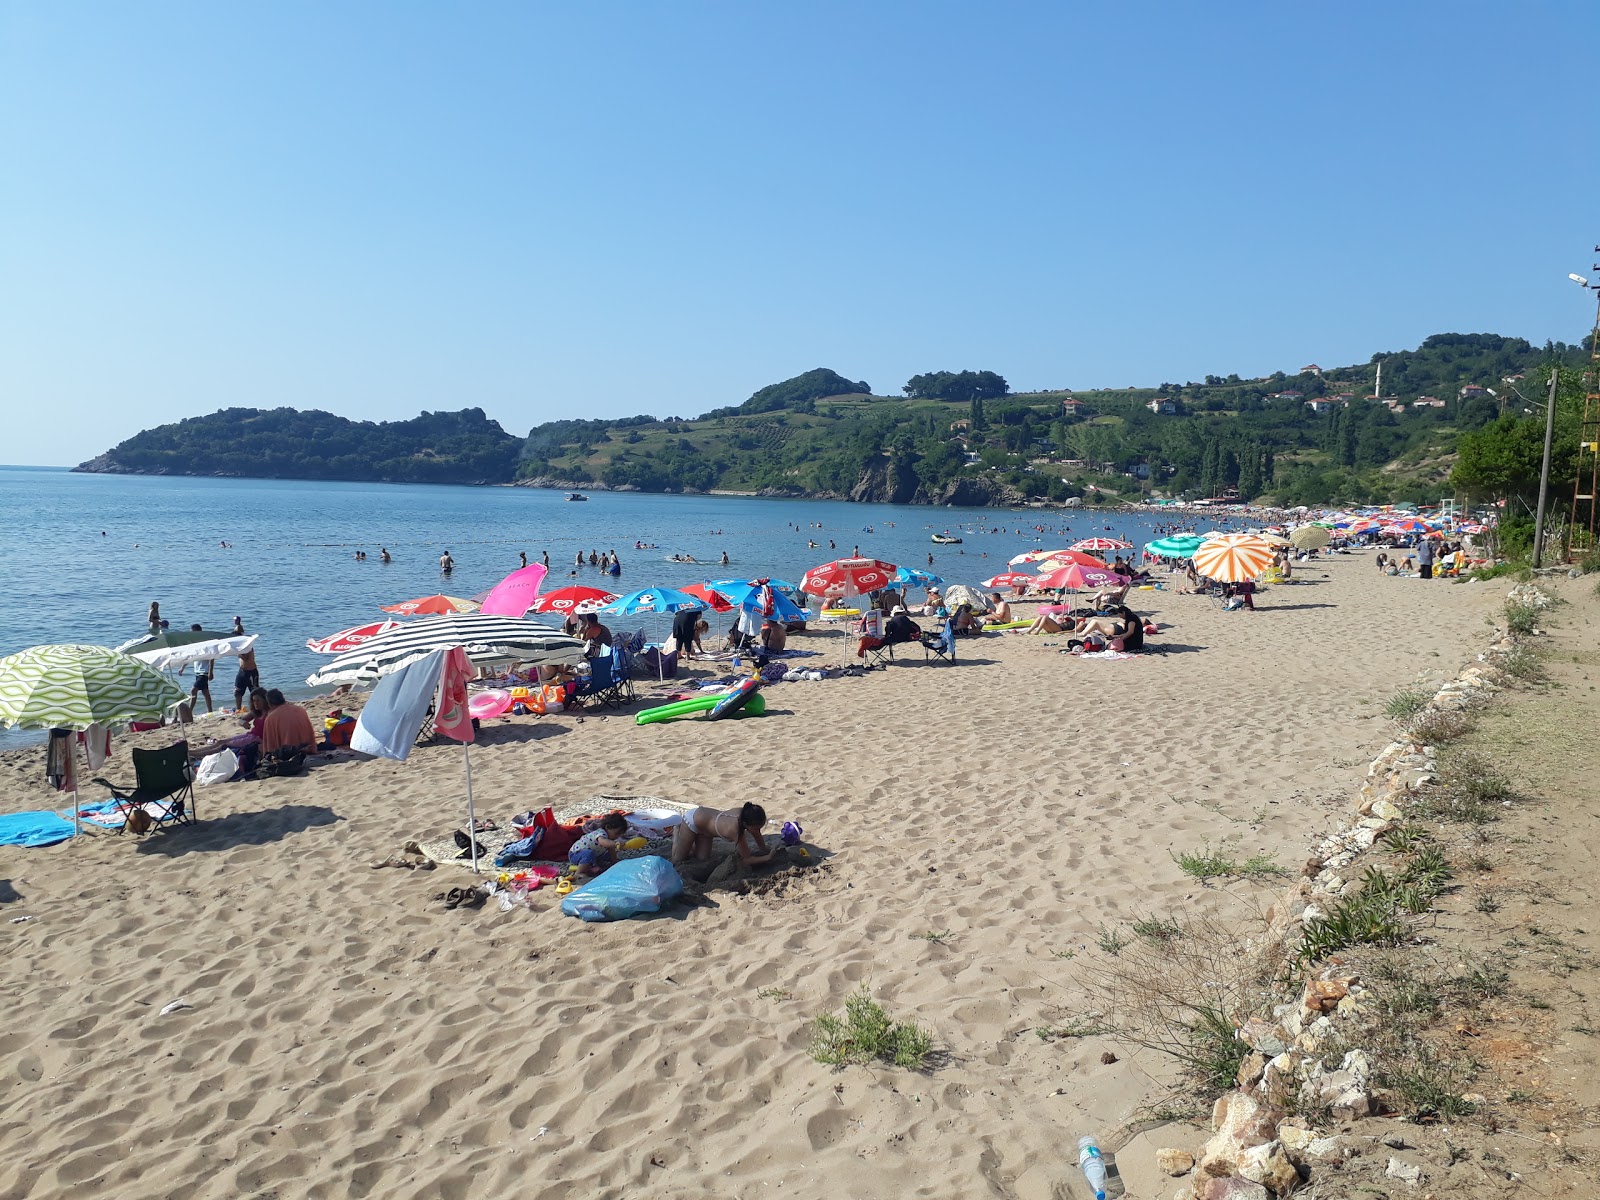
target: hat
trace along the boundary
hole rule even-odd
[[[904,615],[908,612],[904,606],[895,606],[892,610],[891,615]]]

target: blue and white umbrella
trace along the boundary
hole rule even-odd
[[[615,600],[597,611],[601,613],[618,616],[628,616],[652,613],[674,613],[684,610],[704,610],[707,606],[705,602],[694,596],[674,588],[656,587],[638,590]]]
[[[914,567],[900,566],[895,573],[894,582],[902,585],[926,589],[932,587],[941,587],[945,584],[943,578],[931,572]]]
[[[752,582],[748,581],[726,580],[710,585],[741,609],[750,609],[761,605],[761,587]],[[784,621],[807,621],[807,611],[795,603],[779,589],[775,582],[771,585],[775,618]]]

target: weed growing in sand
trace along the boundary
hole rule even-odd
[[[1414,822],[1405,822],[1391,827],[1383,836],[1384,847],[1391,852],[1401,854],[1409,854],[1431,841],[1432,837],[1428,830],[1423,826]]]
[[[1123,937],[1115,927],[1106,927],[1102,926],[1097,935],[1096,943],[1101,951],[1114,957],[1118,955],[1131,944],[1130,940]]]
[[[1420,793],[1413,803],[1414,811],[1425,817],[1448,822],[1481,826],[1498,819],[1500,807],[1517,797],[1511,782],[1480,757],[1463,751],[1454,751],[1440,758],[1435,782]]]
[[[1085,1038],[1103,1035],[1113,1031],[1096,1013],[1081,1017],[1076,1017],[1061,1025],[1039,1027],[1035,1029],[1036,1035],[1043,1041],[1048,1042],[1061,1039]]]
[[[815,1035],[808,1052],[815,1061],[837,1068],[880,1061],[912,1070],[921,1069],[932,1049],[932,1034],[916,1023],[892,1021],[884,1008],[873,999],[864,984],[860,990],[846,1000],[844,1016],[823,1015],[815,1020]]]
[[[1554,1005],[1540,997],[1533,996],[1529,996],[1526,1001],[1529,1007],[1536,1010],[1546,1011],[1553,1010]]]
[[[1213,851],[1208,842],[1200,851],[1189,851],[1174,855],[1169,850],[1169,855],[1185,874],[1203,882],[1210,878],[1234,874],[1237,862],[1224,850]]]
[[[928,931],[923,933],[910,935],[913,940],[923,940],[931,943],[942,944],[952,936],[953,930],[946,929],[942,931]]]
[[[785,989],[774,987],[761,988],[756,994],[758,998],[764,999],[785,1001],[793,999],[793,993]]]
[[[1287,870],[1276,862],[1275,854],[1262,852],[1256,854],[1238,865],[1236,872],[1239,876],[1249,879],[1258,880],[1283,876],[1288,874]]]
[[[1517,574],[1526,569],[1525,565],[1517,562],[1507,562],[1476,569],[1470,572],[1468,578],[1477,581],[1484,581]]]
[[[1132,930],[1135,935],[1148,941],[1160,943],[1172,941],[1182,937],[1182,927],[1175,918],[1152,917],[1135,920],[1132,925]]]
[[[1497,664],[1505,673],[1524,683],[1542,683],[1548,679],[1548,674],[1538,653],[1528,646],[1519,643],[1501,657]]]
[[[1502,612],[1508,632],[1515,637],[1524,637],[1531,636],[1536,633],[1539,610],[1530,605],[1509,600],[1504,606]]]
[[[1490,914],[1499,911],[1502,906],[1496,892],[1491,890],[1480,893],[1476,899],[1474,907],[1479,913]]]
[[[1479,872],[1488,872],[1494,869],[1494,862],[1488,855],[1481,852],[1475,852],[1465,857],[1464,865],[1470,869]]]
[[[1051,952],[1053,958],[1061,960],[1070,960],[1077,956],[1078,951],[1075,949],[1067,949],[1065,950],[1056,950]]]
[[[1460,711],[1428,708],[1404,724],[1406,734],[1413,742],[1423,745],[1437,746],[1459,739],[1471,730],[1471,721],[1465,713]]]
[[[1413,689],[1402,689],[1386,702],[1384,709],[1386,715],[1392,719],[1402,722],[1408,721],[1424,709],[1430,698],[1426,693]]]

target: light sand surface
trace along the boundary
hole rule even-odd
[[[1101,1039],[1042,1041],[1033,1031],[1083,1011],[1092,955],[1056,956],[1092,943],[1099,928],[1154,913],[1200,910],[1246,920],[1267,889],[1197,885],[1169,855],[1227,839],[1243,853],[1272,852],[1294,870],[1312,836],[1330,827],[1389,731],[1382,702],[1413,679],[1441,680],[1479,649],[1503,588],[1380,577],[1366,555],[1303,571],[1304,584],[1267,590],[1258,613],[1224,613],[1203,598],[1136,592],[1129,599],[1169,628],[1153,641],[1173,652],[1127,661],[1080,661],[1056,652],[1065,639],[1003,634],[961,643],[957,667],[905,665],[858,678],[772,686],[764,719],[636,727],[629,717],[562,716],[490,726],[472,756],[480,813],[497,817],[608,791],[729,807],[756,798],[777,821],[795,817],[833,860],[777,895],[713,894],[715,904],[602,926],[561,917],[547,891],[534,912],[446,911],[429,897],[464,879],[460,870],[369,870],[407,838],[446,835],[462,822],[461,750],[423,747],[407,764],[346,761],[295,779],[203,789],[200,827],[143,838],[99,836],[40,850],[0,849],[0,912],[4,954],[0,1043],[0,1195],[15,1196],[977,1197],[1074,1195],[1076,1136],[1115,1128],[1173,1078],[1166,1062]],[[876,1067],[833,1072],[807,1057],[810,1023],[864,982],[895,1016],[924,1022],[940,1052],[925,1074]],[[0,764],[6,810],[47,805],[36,751]],[[795,639],[840,654],[838,633]]]

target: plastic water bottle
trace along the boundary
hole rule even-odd
[[[1106,1196],[1105,1186],[1106,1174],[1100,1151],[1092,1135],[1079,1138],[1079,1153],[1078,1164],[1097,1200],[1105,1200]]]

